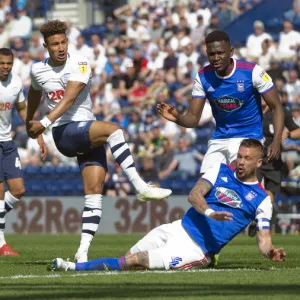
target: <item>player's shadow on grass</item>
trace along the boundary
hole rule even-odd
[[[175,297],[202,297],[214,296],[215,298],[229,296],[270,296],[274,295],[279,296],[295,296],[294,300],[300,293],[300,285],[287,285],[251,284],[210,284],[188,283],[182,284],[182,282],[162,283],[164,282],[150,283],[106,283],[102,282],[96,283],[84,283],[84,279],[79,283],[61,283],[57,280],[45,284],[21,283],[9,283],[1,284],[1,291],[5,293],[5,299],[19,299],[23,298],[38,299],[61,299],[70,298],[74,299],[97,298],[159,298],[166,297],[170,298]],[[7,295],[6,291],[10,291],[16,293],[13,295]],[[119,279],[115,278],[116,282]]]

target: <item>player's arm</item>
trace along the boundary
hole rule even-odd
[[[259,230],[257,234],[257,243],[259,248],[261,252],[265,257],[270,259],[275,262],[281,262],[285,260],[286,254],[283,249],[284,248],[274,248],[273,244],[272,243],[271,234],[270,230]]]
[[[26,102],[24,101],[20,102],[16,102],[15,105],[17,111],[20,117],[24,124],[26,124],[26,114],[27,116],[26,107],[27,109]]]
[[[284,127],[284,113],[283,108],[280,102],[277,92],[275,88],[273,88],[267,92],[262,95],[263,98],[271,110],[272,112],[273,123],[274,129],[274,138],[272,144],[269,146],[268,151],[268,160],[277,159],[280,157],[280,150],[281,144],[282,134]]]
[[[256,211],[257,233],[257,243],[260,250],[263,255],[268,258],[272,260],[277,262],[284,261],[286,255],[282,248],[275,249],[272,243],[271,236],[270,227],[270,223],[272,215],[273,207],[271,199],[268,195],[261,203],[258,207]]]
[[[188,128],[194,128],[198,126],[202,113],[206,100],[205,93],[198,73],[195,78],[192,93],[192,99],[190,102],[187,113],[183,114],[178,113],[178,112],[174,106],[164,103],[158,104],[157,109],[160,115],[161,115],[168,120],[172,121],[176,123],[181,126]]]
[[[271,78],[260,66],[256,65],[255,66],[252,73],[252,77],[253,85],[262,96],[272,112],[273,123],[274,129],[274,136],[273,141],[268,148],[268,160],[276,160],[280,158],[281,152],[281,144],[282,134],[284,126],[284,113],[283,108],[280,102],[278,95]]]
[[[204,215],[217,221],[222,221],[226,220],[231,221],[232,219],[232,214],[228,212],[217,212],[212,209],[207,203],[205,197],[211,190],[217,178],[219,171],[218,165],[214,168],[213,168],[205,173],[202,178],[199,179],[196,184],[191,191],[188,198],[189,203],[200,213]]]

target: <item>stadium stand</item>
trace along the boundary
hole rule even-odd
[[[250,60],[267,66],[285,105],[293,110],[295,121],[299,122],[300,88],[299,72],[300,62],[299,52],[300,42],[300,19],[292,0],[278,1],[278,5],[270,5],[270,0],[213,0],[157,1],[138,1],[138,5],[134,8],[122,1],[116,2],[121,6],[111,6],[108,1],[92,1],[94,11],[101,9],[105,15],[105,22],[92,24],[85,28],[78,27],[75,22],[68,22],[69,50],[87,56],[91,62],[93,74],[91,89],[94,113],[98,120],[110,120],[118,123],[123,127],[138,162],[142,168],[142,158],[146,156],[154,170],[146,174],[157,174],[150,180],[158,183],[163,187],[173,189],[174,194],[187,194],[196,181],[195,174],[182,178],[175,171],[166,178],[163,173],[169,165],[160,163],[166,153],[171,158],[179,152],[177,141],[181,138],[185,140],[188,146],[187,151],[195,151],[203,155],[207,149],[207,143],[214,130],[214,123],[208,106],[198,128],[185,130],[158,118],[155,108],[157,102],[165,102],[173,104],[181,111],[185,110],[190,99],[193,79],[199,68],[207,64],[204,41],[205,35],[216,28],[222,28],[229,32],[236,48],[235,57]],[[83,191],[79,170],[74,159],[63,157],[56,149],[50,131],[45,132],[45,140],[49,149],[49,154],[45,162],[40,161],[38,144],[27,137],[24,126],[14,112],[12,134],[18,146],[25,173],[26,195],[81,195]],[[23,81],[25,94],[30,84],[30,68],[33,63],[42,59],[47,55],[44,51],[36,20],[41,17],[49,17],[49,10],[59,3],[76,1],[1,1],[0,14],[0,39],[1,47],[11,47],[15,54],[14,71],[20,75]],[[106,189],[110,194],[133,193],[131,189],[124,188],[124,178],[116,167],[108,150],[109,169]],[[300,178],[299,167],[296,160],[292,168],[285,172],[285,178],[297,182]],[[256,49],[257,56],[252,56],[247,45],[250,35],[259,42]],[[14,27],[21,22],[26,25],[21,36],[14,34]],[[36,117],[40,118],[48,112],[43,103]],[[168,145],[164,147],[164,141],[168,141]],[[264,14],[258,14],[263,8]],[[196,162],[199,169],[201,162]],[[285,181],[288,187],[290,182]]]

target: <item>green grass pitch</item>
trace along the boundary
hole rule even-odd
[[[20,252],[20,257],[11,258],[0,256],[0,299],[143,299],[262,299],[266,300],[271,299],[300,299],[300,236],[274,236],[273,240],[276,247],[284,247],[287,253],[287,261],[281,264],[269,262],[260,255],[254,239],[241,235],[236,238],[222,251],[217,269],[208,269],[192,271],[174,271],[170,272],[158,271],[104,272],[65,272],[47,272],[46,267],[54,257],[73,258],[79,242],[79,236],[71,235],[50,236],[42,235],[13,235],[7,237],[8,242],[14,245],[15,250]],[[101,257],[117,257],[122,255],[141,237],[137,235],[102,236],[100,235],[95,238],[90,251],[90,259]]]

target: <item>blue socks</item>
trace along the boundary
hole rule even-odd
[[[84,263],[76,263],[75,266],[75,271],[93,271],[100,270],[98,271],[107,270],[126,270],[127,266],[125,256],[118,258],[103,258],[92,260],[88,262]]]

